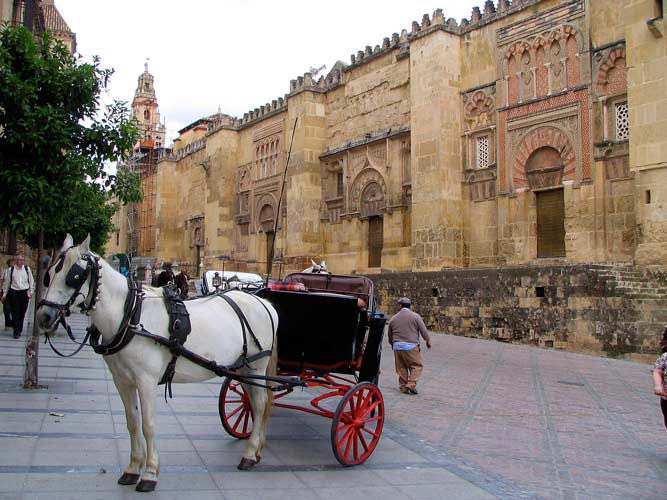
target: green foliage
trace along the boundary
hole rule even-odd
[[[113,71],[101,68],[97,57],[91,65],[75,60],[63,45],[54,41],[47,34],[37,42],[26,28],[5,26],[0,29],[0,207],[0,229],[8,228],[32,239],[42,230],[50,247],[52,238],[60,237],[65,232],[71,232],[79,242],[88,231],[99,248],[107,238],[116,206],[109,203],[109,195],[116,195],[121,202],[136,201],[139,188],[138,179],[121,175],[110,176],[104,170],[105,163],[122,160],[137,140],[137,129],[125,104],[118,101],[102,108],[99,97],[106,88]]]

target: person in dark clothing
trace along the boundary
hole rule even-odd
[[[189,290],[188,277],[186,273],[182,271],[174,277],[174,282],[180,293],[181,300],[187,298]]]
[[[11,311],[9,301],[3,301],[3,309],[5,325],[5,330],[13,330],[13,324],[11,316]],[[13,266],[13,259],[7,259],[7,268],[3,272],[2,276],[2,280],[0,280],[0,298],[4,297],[4,284],[5,280],[9,280],[10,271]]]
[[[34,280],[30,268],[24,264],[25,259],[22,255],[18,255],[15,259],[14,266],[10,268],[9,279],[5,280],[3,287],[3,295],[2,299],[3,303],[9,301],[13,325],[13,338],[19,338],[22,332],[25,315],[29,302],[34,292],[35,286]]]
[[[158,287],[162,287],[174,282],[174,274],[172,268],[172,263],[165,263],[163,266],[163,271],[158,275],[157,284]]]

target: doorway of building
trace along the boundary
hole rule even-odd
[[[274,239],[274,231],[265,232],[266,236],[266,252],[267,274],[272,266],[273,253],[274,253],[273,249]]]
[[[565,248],[565,222],[564,199],[563,189],[552,190],[536,192],[537,220],[537,258],[544,258],[563,257],[566,255]]]
[[[369,228],[369,250],[368,267],[381,267],[381,258],[383,247],[383,216],[373,216],[368,218]]]

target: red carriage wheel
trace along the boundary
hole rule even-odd
[[[342,465],[349,466],[361,464],[370,457],[379,441],[383,426],[385,414],[383,398],[379,389],[375,384],[368,382],[361,382],[352,387],[344,396],[340,402],[333,418],[331,433],[331,439],[333,451],[336,458]]]
[[[245,389],[238,381],[226,378],[222,385],[219,396],[219,413],[222,425],[226,432],[232,436],[241,439],[246,439],[251,435],[253,424],[253,412],[248,394]]]

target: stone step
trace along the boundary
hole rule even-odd
[[[653,299],[666,300],[667,302],[667,294],[645,293],[628,293],[627,296],[632,299]]]

